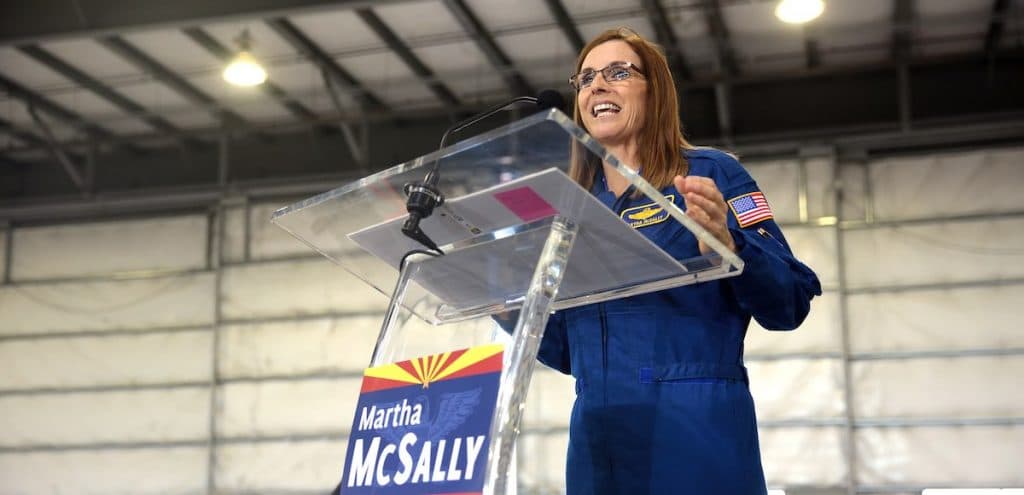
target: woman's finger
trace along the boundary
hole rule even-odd
[[[682,195],[685,195],[686,191],[686,182],[687,178],[680,175],[678,175],[673,178],[673,184],[678,192]]]
[[[710,229],[714,223],[706,210],[698,204],[694,203],[688,205],[686,213],[689,217],[706,229]]]
[[[692,176],[686,177],[680,190],[680,183],[676,183],[677,189],[684,194],[691,193],[699,194],[716,202],[720,201],[724,203],[723,196],[712,179],[705,177]]]
[[[692,206],[696,206],[704,210],[713,221],[723,225],[726,223],[726,219],[724,203],[718,203],[706,197],[693,193],[689,193],[685,198],[688,208]]]

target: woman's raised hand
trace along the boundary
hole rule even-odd
[[[676,188],[683,197],[687,207],[686,214],[703,227],[731,251],[735,251],[735,242],[728,228],[727,220],[728,208],[721,193],[712,179],[698,176],[676,176],[673,181]],[[699,241],[699,249],[702,255],[713,251],[703,241]]]

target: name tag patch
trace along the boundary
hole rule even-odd
[[[669,213],[661,206],[653,202],[648,204],[629,208],[624,210],[619,216],[634,229],[638,229],[663,222],[669,218]],[[674,202],[675,195],[668,195],[664,197],[670,202]]]

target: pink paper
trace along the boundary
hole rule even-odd
[[[529,222],[557,214],[557,211],[530,187],[526,186],[494,194],[495,198],[507,208],[525,222]]]

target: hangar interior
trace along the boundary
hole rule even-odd
[[[273,210],[432,151],[447,125],[505,99],[552,87],[572,97],[566,84],[578,48],[602,30],[624,24],[664,46],[679,86],[685,130],[690,141],[734,151],[758,181],[796,254],[817,272],[825,289],[802,328],[781,334],[751,326],[745,343],[768,487],[788,494],[920,493],[941,488],[1024,488],[1024,392],[1024,336],[1019,323],[1024,281],[1024,51],[1024,3],[1020,0],[830,0],[821,18],[799,28],[778,22],[769,0],[609,0],[161,1],[44,0],[0,5],[0,391],[0,493],[162,493],[285,494],[324,493],[338,482],[359,386],[388,300],[268,222]],[[539,367],[532,381],[517,458],[518,493],[562,493],[572,379]],[[245,31],[269,79],[253,89],[228,86],[219,75]],[[521,116],[511,111],[484,124],[493,127]]]

